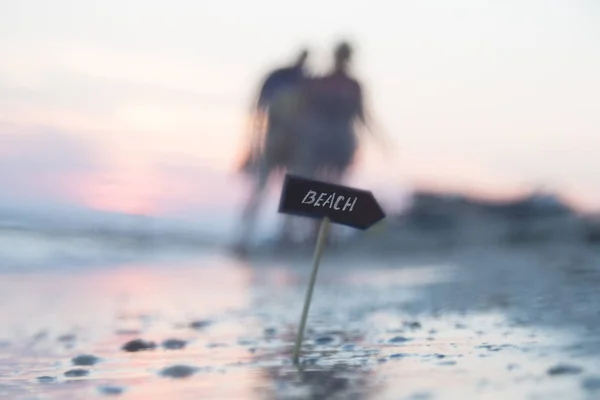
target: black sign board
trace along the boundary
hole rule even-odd
[[[371,192],[299,177],[287,173],[285,180],[278,211],[282,213],[319,219],[327,217],[331,222],[363,230],[367,229],[384,218],[385,214]]]

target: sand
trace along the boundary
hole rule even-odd
[[[130,251],[124,261],[107,249],[92,254],[88,264],[82,256],[63,266],[56,259],[57,249],[72,248],[73,242],[53,246],[51,268],[47,254],[20,260],[30,268],[18,267],[14,257],[0,266],[0,398],[5,399],[259,399],[600,399],[600,257],[597,251],[575,244],[516,247],[485,245],[382,255],[375,252],[326,252],[314,294],[303,351],[301,371],[291,365],[291,351],[310,268],[310,254],[267,256],[261,254],[243,261],[219,249],[204,249],[180,258],[170,253],[133,260]]]

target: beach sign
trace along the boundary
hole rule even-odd
[[[375,198],[372,192],[300,177],[287,173],[285,180],[279,204],[279,212],[290,215],[307,217],[321,220],[321,224],[313,258],[313,265],[293,354],[293,361],[297,365],[299,361],[299,353],[304,333],[307,318],[320,260],[329,230],[330,223],[348,226],[356,229],[365,230],[385,218],[385,214]]]
[[[303,178],[288,174],[285,179],[278,212],[292,215],[308,217],[316,219],[328,219],[333,223],[339,224],[362,230],[366,230],[384,218],[385,214],[376,200],[372,192]]]

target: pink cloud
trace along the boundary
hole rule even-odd
[[[41,202],[77,202],[77,189],[86,179],[101,174],[104,168],[97,145],[86,138],[79,136],[65,133],[46,127],[26,128],[3,123],[0,127],[0,139],[3,143],[0,155],[0,185],[3,189],[0,195],[0,202],[11,203],[26,201]]]
[[[241,201],[246,188],[242,181],[235,176],[212,168],[192,159],[185,159],[158,164],[155,168],[155,174],[157,181],[157,197],[163,213],[181,213],[198,211],[200,209],[230,210]]]
[[[149,160],[145,168],[131,170],[116,164],[106,156],[115,152],[109,148],[105,149],[88,136],[64,132],[49,127],[25,127],[8,124],[0,124],[0,185],[3,189],[0,193],[0,206],[44,208],[51,205],[72,206],[117,212],[183,216],[208,209],[231,210],[236,207],[244,193],[244,186],[233,176],[200,163],[194,158],[181,158],[172,156],[161,162]]]

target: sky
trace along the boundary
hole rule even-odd
[[[600,151],[600,4],[594,0],[399,0],[395,1],[309,0],[292,4],[273,0],[105,0],[101,2],[85,0],[0,0],[0,186],[0,203],[36,207],[55,203],[134,214],[190,215],[200,209],[232,210],[244,194],[233,172],[246,126],[249,105],[265,72],[291,61],[300,45],[311,47],[310,67],[320,73],[328,68],[331,47],[340,37],[352,40],[356,47],[354,73],[363,82],[373,114],[384,131],[393,138],[399,155],[393,161],[383,158],[374,146],[367,146],[356,181],[366,188],[390,188],[430,185],[497,196],[517,193],[535,184],[562,191],[584,208],[600,208],[600,170],[595,162]]]

